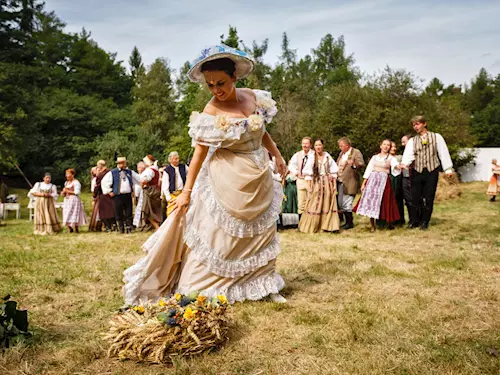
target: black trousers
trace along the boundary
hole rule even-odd
[[[433,210],[433,206],[439,175],[439,168],[437,168],[430,173],[426,168],[420,173],[413,169],[411,177],[411,193],[412,197],[411,199],[415,206],[412,213],[411,219],[413,223],[425,222],[429,224]]]
[[[407,208],[409,220],[412,221],[412,210],[413,208],[412,201],[411,182],[410,177],[402,177],[402,194],[404,202]]]
[[[130,228],[132,224],[132,194],[131,193],[127,194],[121,194],[113,196],[113,201],[115,214],[115,218],[119,228],[124,228],[124,224],[125,225]]]

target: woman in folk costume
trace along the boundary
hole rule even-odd
[[[140,180],[143,191],[142,190],[143,195],[142,214],[145,220],[146,220],[156,229],[158,229],[162,221],[161,191],[160,186],[160,172],[159,172],[156,159],[151,155],[146,155],[143,159],[146,168],[140,175]]]
[[[57,187],[51,183],[51,175],[46,172],[42,182],[37,182],[28,194],[29,197],[35,200],[34,209],[34,234],[39,235],[54,234],[60,232],[61,228],[58,218],[55,206],[55,202],[58,198]]]
[[[402,177],[402,172],[394,176],[391,172],[390,178],[393,190],[394,191],[397,204],[400,218],[397,223],[400,224],[405,224],[404,215],[404,204],[403,200]],[[391,141],[391,145],[390,154],[391,156],[395,157],[399,164],[402,162],[402,155],[397,155],[397,145],[395,141]]]
[[[63,225],[67,226],[70,233],[79,232],[79,227],[87,224],[87,220],[82,203],[79,197],[81,190],[81,184],[75,177],[75,169],[66,169],[66,178],[67,180],[64,185],[61,195],[64,196],[63,213]]]
[[[142,247],[148,254],[124,272],[124,293],[126,305],[170,295],[174,292],[185,293],[195,290],[206,296],[225,295],[229,302],[261,299],[267,296],[277,302],[286,302],[278,293],[285,286],[282,277],[276,273],[276,258],[280,250],[276,222],[280,212],[283,195],[281,183],[273,181],[267,150],[276,158],[276,169],[283,177],[286,166],[275,144],[266,130],[265,124],[270,122],[277,112],[276,105],[269,92],[236,88],[236,79],[246,77],[253,71],[254,63],[245,53],[223,45],[218,45],[204,50],[191,66],[187,76],[194,82],[205,82],[213,96],[201,114],[194,111],[190,119],[189,132],[195,150],[183,192],[176,200],[176,209]]]
[[[400,219],[396,200],[389,175],[391,174],[396,175],[400,175],[399,164],[396,158],[390,155],[391,141],[386,139],[380,144],[380,153],[373,156],[368,165],[363,176],[364,180],[361,189],[362,195],[354,210],[357,214],[369,217],[371,226],[370,231],[375,232],[375,223],[377,219],[383,220],[390,225]]]
[[[498,194],[500,194],[500,165],[498,165],[497,159],[493,159],[492,162],[492,175],[490,179],[487,191],[487,193],[490,197],[490,202],[495,202],[497,193]]]
[[[329,153],[324,151],[324,143],[322,139],[319,139],[314,142],[315,156],[312,173],[313,175],[313,181],[312,190],[309,194],[307,199],[304,213],[301,218],[299,225],[299,231],[306,233],[315,233],[319,231],[334,232],[339,231],[340,221],[337,208],[336,190],[338,166]]]
[[[103,193],[101,184],[104,177],[109,171],[106,166],[106,161],[100,159],[97,164],[98,168],[93,195],[95,200],[95,204],[98,208],[98,213],[100,221],[104,224],[106,232],[112,232],[113,223],[115,222],[114,215],[114,208],[112,198],[108,195]]]
[[[134,201],[135,209],[134,213],[133,222],[132,222],[134,227],[142,230],[146,230],[146,231],[150,229],[148,222],[147,227],[143,216],[142,209],[144,200],[143,187],[139,184],[135,184],[133,188],[134,192]],[[138,175],[140,176],[146,168],[145,162],[141,161],[136,165]]]
[[[89,231],[102,231],[102,223],[100,219],[99,214],[98,203],[94,195],[95,188],[96,184],[97,175],[99,170],[99,166],[97,165],[91,168],[91,182],[92,204],[92,211],[88,228]]]

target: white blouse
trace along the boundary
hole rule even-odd
[[[390,173],[394,176],[398,176],[401,172],[397,167],[399,163],[395,157],[390,155],[388,157],[378,154],[373,156],[370,160],[363,176],[364,179],[367,179],[374,170],[375,166],[379,167],[382,166],[387,166],[387,169],[390,169]]]
[[[329,174],[336,178],[337,178],[338,168],[337,164],[330,154],[328,152],[324,152],[323,161],[318,161],[320,175],[325,175]],[[304,167],[303,174],[307,176],[313,176],[314,160],[317,154],[313,153],[312,161],[310,162],[308,161]]]
[[[50,195],[56,200],[58,199],[57,189],[56,185],[55,185],[51,183],[47,184],[44,182],[37,182],[29,192],[28,195],[31,199],[35,200],[37,197],[33,195],[34,192],[41,193],[42,191],[45,192],[50,191]]]
[[[64,187],[70,188],[73,187],[73,191],[74,195],[79,196],[81,192],[81,183],[77,180],[76,179],[71,182],[71,183],[68,181],[65,182]]]

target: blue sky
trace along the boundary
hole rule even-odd
[[[424,80],[438,77],[446,84],[462,84],[471,80],[483,66],[493,75],[500,74],[500,21],[500,0],[417,1],[365,0],[340,1],[336,0],[247,0],[243,1],[155,0],[46,0],[46,10],[53,10],[67,24],[66,31],[79,32],[84,26],[103,49],[118,53],[118,59],[127,61],[133,47],[137,45],[146,64],[152,63],[156,57],[169,58],[172,68],[177,69],[186,61],[193,59],[202,48],[219,42],[219,36],[227,32],[229,23],[237,28],[240,38],[249,46],[253,40],[260,42],[269,37],[269,49],[265,57],[266,63],[275,64],[280,53],[282,32],[287,32],[292,48],[296,49],[299,57],[308,54],[328,32],[336,36],[344,35],[348,52],[354,54],[356,64],[364,73],[373,74],[388,65],[393,68],[405,68]]]

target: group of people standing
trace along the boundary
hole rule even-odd
[[[409,221],[408,228],[419,228],[423,230],[428,228],[433,209],[434,200],[440,169],[448,174],[453,173],[451,158],[444,139],[440,134],[428,131],[426,119],[422,116],[415,116],[411,121],[416,136],[408,135],[402,136],[401,143],[405,147],[403,155],[397,155],[398,146],[395,142],[388,139],[383,140],[380,145],[380,151],[371,158],[361,179],[361,171],[365,164],[362,152],[353,147],[349,138],[343,137],[338,140],[340,153],[336,161],[331,155],[324,150],[324,142],[320,139],[314,140],[314,150],[311,137],[302,138],[302,150],[293,155],[288,166],[288,175],[284,181],[286,202],[283,206],[282,215],[298,213],[298,227],[301,232],[312,233],[323,231],[336,233],[341,229],[347,230],[354,227],[353,212],[370,218],[370,230],[374,232],[378,224],[386,224],[391,228],[397,224],[404,224],[404,205],[407,206]],[[355,196],[361,192],[360,198],[354,206]]]
[[[65,225],[70,233],[79,232],[79,227],[87,224],[87,219],[84,210],[83,204],[79,197],[81,192],[81,183],[75,178],[76,172],[74,169],[67,169],[65,173],[66,181],[60,195],[64,198],[62,226],[59,221],[55,205],[58,198],[57,187],[51,181],[51,177],[50,173],[45,173],[43,181],[37,182],[29,192],[28,195],[34,202],[34,233],[42,235],[58,233]]]
[[[152,228],[157,229],[165,219],[175,200],[180,194],[186,179],[187,166],[179,163],[179,157],[177,152],[172,152],[169,156],[169,165],[164,168],[158,168],[156,159],[151,155],[147,155],[138,165],[138,172],[128,169],[126,157],[117,157],[115,169],[108,169],[105,160],[99,160],[91,172],[92,212],[89,224],[89,230],[110,232],[114,230],[124,233],[130,233],[134,227],[144,229]],[[88,225],[82,202],[79,197],[81,192],[81,184],[75,177],[75,169],[67,169],[66,174],[66,182],[60,195],[64,197],[62,226],[59,221],[55,205],[58,198],[57,187],[51,181],[51,175],[47,172],[42,181],[36,183],[29,193],[30,198],[34,201],[34,233],[43,235],[57,233],[66,225],[70,233],[78,233],[81,226]],[[135,200],[135,216],[133,210]]]

